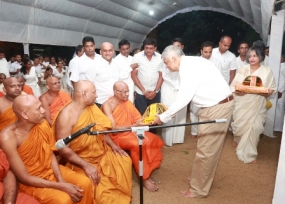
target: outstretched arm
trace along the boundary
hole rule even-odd
[[[15,204],[18,192],[17,183],[15,176],[12,172],[11,170],[8,170],[7,174],[3,181],[4,189],[5,189],[3,197],[3,204]]]

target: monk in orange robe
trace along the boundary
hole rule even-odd
[[[13,110],[18,118],[18,121],[4,129],[0,134],[0,144],[7,157],[12,170],[19,181],[19,187],[21,191],[37,199],[43,204],[70,204],[74,203],[87,204],[91,204],[95,203],[92,188],[92,183],[90,179],[63,166],[58,165],[55,155],[53,154],[54,144],[53,134],[49,124],[44,118],[44,110],[41,105],[41,103],[35,96],[29,95],[20,95],[14,101],[13,106]]]
[[[15,177],[11,170],[9,170],[9,164],[6,158],[6,156],[4,152],[0,149],[0,204],[8,203],[25,204],[40,204],[40,202],[39,202],[30,196],[20,191],[18,191],[17,186],[17,182]]]
[[[58,152],[66,159],[68,167],[93,180],[94,186],[94,193],[96,201],[96,204],[105,204],[109,203],[124,204],[129,204],[131,200],[132,178],[131,160],[127,153],[116,145],[114,143],[108,135],[91,136],[84,134],[75,139],[69,144]],[[74,87],[74,100],[63,108],[55,120],[53,126],[57,140],[64,138],[92,123],[96,123],[96,126],[91,130],[103,130],[110,129],[112,126],[111,122],[94,103],[97,96],[95,87],[93,83],[89,81],[78,81]]]
[[[34,93],[31,87],[25,84],[25,80],[26,81],[24,77],[22,76],[17,76],[18,79],[22,87],[22,94],[25,94],[34,95]]]
[[[49,77],[46,81],[48,90],[39,97],[39,99],[42,103],[42,105],[46,112],[45,113],[45,117],[51,126],[53,121],[56,115],[65,105],[66,104],[72,100],[70,95],[66,92],[60,91],[61,86],[59,78],[55,77],[51,76],[53,77]]]
[[[142,116],[132,103],[128,99],[129,93],[129,89],[127,84],[121,81],[114,84],[114,96],[108,99],[102,106],[103,111],[111,121],[113,125],[113,129],[122,129],[146,125],[142,121]],[[143,141],[143,161],[144,169],[143,173],[144,187],[151,191],[156,191],[158,187],[153,179],[150,177],[152,172],[156,169],[159,168],[162,161],[162,152],[161,150],[164,145],[164,143],[161,138],[150,132],[145,132],[145,138]],[[120,147],[125,150],[130,151],[131,158],[137,175],[139,175],[139,148],[138,139],[135,132],[124,132],[120,133],[111,135],[112,140]]]
[[[3,83],[4,83],[4,90],[6,93],[6,95],[2,97],[0,97],[0,131],[2,130],[9,125],[13,123],[17,120],[17,118],[12,109],[12,105],[15,98],[21,94],[21,91],[22,87],[18,79],[13,77],[8,77],[10,78],[5,79]]]

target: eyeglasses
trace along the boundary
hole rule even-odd
[[[129,94],[129,90],[127,91],[125,91],[115,90],[121,93],[126,95]]]

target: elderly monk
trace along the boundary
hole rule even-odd
[[[46,80],[48,90],[39,97],[40,102],[41,100],[42,105],[46,112],[45,113],[45,117],[51,126],[52,122],[55,116],[65,104],[72,100],[70,95],[66,92],[60,91],[61,88],[60,79],[56,77],[52,76]]]
[[[5,96],[1,97],[0,98],[0,131],[9,125],[13,123],[17,120],[17,118],[12,109],[12,105],[15,98],[21,94],[21,91],[22,87],[18,79],[13,77],[8,77],[10,78],[5,79],[3,83],[4,83],[4,90],[6,94]]]
[[[78,203],[85,204],[93,203],[92,183],[89,179],[63,166],[58,165],[55,155],[53,154],[54,140],[52,131],[46,120],[44,120],[44,110],[41,105],[41,103],[35,96],[29,95],[20,95],[14,101],[13,106],[13,110],[18,118],[18,121],[4,129],[0,135],[0,144],[7,157],[12,170],[20,183],[19,184],[20,190],[32,196],[44,204],[53,204],[57,203],[66,204]]]
[[[40,204],[39,202],[30,196],[22,192],[18,191],[17,182],[16,178],[12,172],[9,168],[9,164],[6,158],[6,156],[4,152],[0,149],[0,204],[9,204],[7,203],[14,204]]]
[[[22,76],[17,76],[18,79],[22,87],[22,95],[24,91],[24,94],[34,95],[34,93],[31,87],[25,84],[26,81],[24,77]]]
[[[111,139],[108,135],[91,136],[84,134],[73,140],[70,144],[59,151],[59,152],[67,161],[67,166],[75,171],[92,179],[95,187],[94,190],[94,195],[96,200],[96,204],[116,203],[117,204],[129,204],[131,200],[132,177],[131,160],[124,150],[118,147]],[[55,128],[56,139],[64,138],[92,123],[96,123],[96,126],[92,129],[103,130],[112,128],[111,122],[94,103],[97,96],[95,87],[93,83],[89,81],[79,81],[74,84],[74,101],[65,106],[58,115],[53,124],[53,128]]]
[[[129,89],[127,84],[121,81],[115,83],[113,88],[114,92],[114,96],[110,97],[102,106],[103,111],[111,121],[114,129],[122,129],[146,125],[142,121],[142,117],[138,110],[134,106],[128,99],[129,93]],[[164,143],[159,137],[154,134],[149,132],[145,132],[145,138],[143,142],[143,155],[144,173],[143,177],[144,181],[143,183],[145,188],[152,192],[158,190],[158,187],[154,181],[150,177],[152,172],[160,166],[162,159],[162,155],[161,148],[163,147]],[[124,133],[112,134],[111,137],[116,144],[123,149],[130,151],[132,161],[137,175],[139,175],[139,149],[138,140],[135,132],[122,132]]]

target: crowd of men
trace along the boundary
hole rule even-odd
[[[41,96],[34,96],[33,89],[25,82],[29,73],[19,74],[23,66],[20,54],[6,62],[4,49],[0,48],[0,144],[1,164],[3,171],[0,186],[0,196],[5,203],[31,203],[130,203],[132,186],[132,165],[139,176],[139,152],[138,143],[135,133],[128,132],[100,135],[94,137],[84,134],[72,141],[63,148],[55,149],[55,142],[64,138],[93,123],[96,125],[90,130],[119,130],[144,125],[142,116],[150,104],[163,103],[170,109],[155,118],[154,124],[177,124],[186,122],[187,106],[190,102],[190,118],[192,122],[221,118],[229,119],[226,123],[218,125],[191,126],[191,136],[198,136],[197,153],[194,161],[190,183],[190,189],[180,192],[186,197],[207,197],[212,184],[223,144],[231,119],[234,99],[229,86],[235,77],[237,70],[248,64],[248,52],[250,45],[246,42],[241,42],[238,47],[239,57],[229,51],[233,39],[228,36],[221,37],[218,48],[214,48],[212,42],[204,42],[201,46],[201,57],[183,56],[184,45],[182,39],[176,37],[160,55],[158,51],[156,39],[146,38],[143,43],[142,51],[138,50],[132,57],[130,53],[131,44],[126,40],[121,40],[118,45],[120,53],[116,56],[114,46],[108,42],[100,44],[100,54],[95,53],[96,45],[94,39],[88,35],[82,39],[82,44],[76,47],[75,56],[66,67],[66,60],[38,56],[31,61],[36,70],[37,82],[41,89]],[[158,190],[158,183],[151,175],[154,170],[159,168],[163,159],[162,147],[184,142],[185,127],[163,128],[161,137],[156,135],[156,131],[146,132],[143,144],[143,159],[144,163],[143,186],[153,193]],[[284,111],[284,81],[280,80],[278,99],[280,113],[275,121],[282,121],[275,126],[276,131],[282,131]],[[254,46],[265,52],[266,49],[262,41],[256,41]],[[268,58],[264,58],[264,65],[268,67]]]

